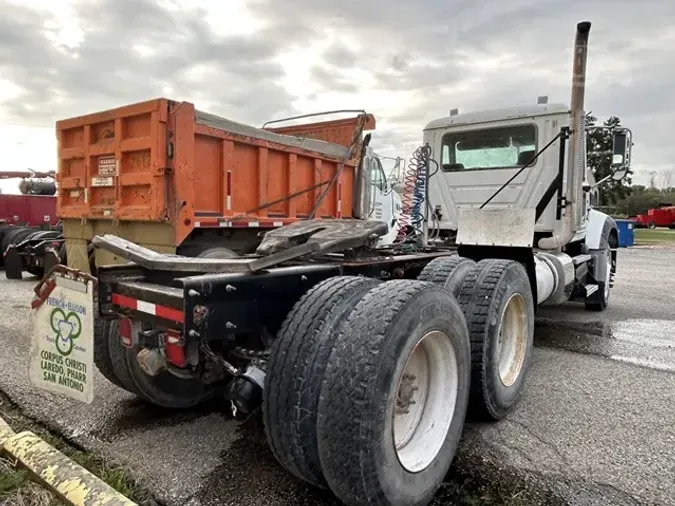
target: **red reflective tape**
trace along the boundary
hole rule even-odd
[[[136,310],[137,308],[136,299],[125,296],[118,294],[112,294],[112,303],[118,306],[123,307],[130,309]]]
[[[171,321],[179,323],[184,323],[184,316],[183,312],[175,309],[163,306],[156,306],[156,316]]]
[[[184,316],[183,312],[176,309],[139,300],[119,294],[112,294],[112,301],[114,305],[150,314],[173,322],[182,323],[184,322]]]

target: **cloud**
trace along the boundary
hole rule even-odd
[[[278,82],[284,74],[282,66],[273,61],[278,47],[268,34],[217,36],[206,21],[207,12],[201,9],[171,11],[150,0],[100,0],[95,2],[79,2],[74,4],[75,21],[81,33],[81,41],[73,47],[53,42],[58,36],[58,22],[50,12],[37,10],[11,3],[2,5],[3,16],[0,20],[0,66],[3,78],[21,89],[19,96],[0,103],[0,108],[9,121],[43,124],[60,118],[165,95],[167,89],[181,99],[198,101],[217,113],[226,111],[232,116],[259,122],[286,109],[290,97]]]
[[[467,0],[392,0],[384,4],[351,0],[228,0],[227,9],[207,0],[106,0],[70,2],[70,17],[58,13],[63,9],[36,9],[32,4],[0,0],[0,89],[13,91],[5,101],[0,95],[0,122],[49,125],[56,119],[160,96],[195,102],[202,109],[254,124],[285,115],[343,108],[366,108],[379,118],[374,143],[384,153],[407,158],[422,138],[423,125],[456,107],[463,111],[535,102],[537,95],[548,95],[551,102],[569,102],[574,28],[577,21],[589,19],[593,22],[589,54],[587,108],[601,119],[615,114],[635,132],[634,162],[641,167],[663,166],[673,160],[673,145],[668,132],[675,105],[670,87],[675,78],[675,4],[670,0],[587,0],[486,0],[479,3]]]

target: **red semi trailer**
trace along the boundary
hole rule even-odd
[[[638,215],[634,220],[636,228],[648,228],[652,229],[658,227],[668,227],[672,229],[675,228],[675,206],[665,206],[659,208],[649,209],[647,213]]]
[[[0,194],[0,265],[4,265],[7,278],[21,279],[24,269],[37,276],[42,276],[45,265],[46,246],[59,247],[61,241],[61,231],[54,228],[59,224],[56,209],[56,187],[54,179],[55,172],[38,172],[30,171],[0,171],[0,179],[20,179],[18,186],[21,194]]]
[[[22,194],[0,194],[0,223],[12,225],[38,226],[48,223],[55,226],[58,221],[56,214],[56,199],[55,195],[56,189],[54,181],[55,172],[15,171],[0,171],[0,179],[9,179],[20,178],[21,180],[18,186]]]

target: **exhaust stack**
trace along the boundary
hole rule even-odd
[[[577,170],[585,166],[583,143],[585,126],[584,109],[586,72],[588,42],[591,24],[588,20],[577,24],[576,36],[574,45],[572,91],[570,109],[571,107],[571,130],[567,161],[565,204],[562,229],[558,234],[540,240],[538,246],[542,249],[552,250],[561,248],[573,238],[575,233],[575,217],[579,204],[577,200],[584,175],[576,174]]]

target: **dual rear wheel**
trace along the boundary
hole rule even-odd
[[[468,333],[459,305],[448,291],[431,283],[403,280],[384,283],[359,277],[338,277],[319,283],[302,298],[288,316],[273,346],[264,390],[263,411],[268,442],[278,461],[292,473],[315,486],[331,489],[345,504],[427,504],[439,488],[452,461],[462,430],[469,392],[470,360]]]
[[[277,460],[294,475],[316,486],[329,489],[346,504],[427,505],[440,486],[454,456],[467,412],[475,418],[501,420],[515,405],[522,390],[532,345],[534,314],[533,299],[526,271],[518,262],[499,260],[474,261],[444,256],[429,263],[418,279],[385,282],[357,277],[334,277],[315,286],[296,304],[280,330],[272,349],[263,396],[263,413],[268,442]]]

